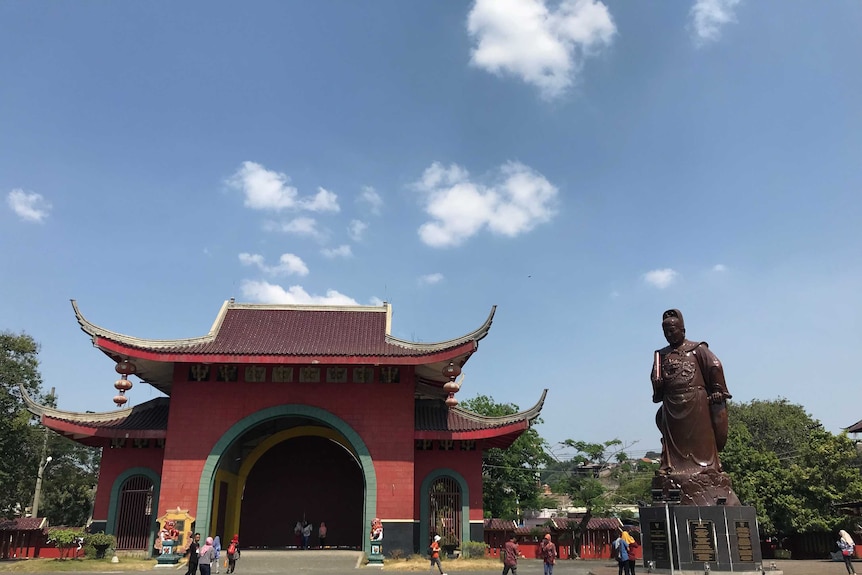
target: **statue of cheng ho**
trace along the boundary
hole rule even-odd
[[[687,505],[708,506],[720,504],[729,505],[741,505],[732,489],[730,479],[722,470],[719,455],[727,440],[728,426],[726,400],[731,397],[726,385],[721,361],[709,350],[707,343],[687,340],[682,312],[672,308],[662,314],[662,329],[669,345],[655,352],[652,374],[653,402],[662,404],[656,415],[656,423],[662,435],[661,467],[653,480],[653,498],[659,500],[672,501]]]

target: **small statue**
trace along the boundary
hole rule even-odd
[[[383,526],[381,520],[378,518],[374,518],[371,523],[371,533],[370,537],[371,541],[383,541]]]

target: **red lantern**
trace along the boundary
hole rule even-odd
[[[446,377],[453,381],[461,372],[461,368],[457,365],[450,361],[448,365],[442,369],[442,374]]]
[[[124,393],[133,387],[133,384],[127,379],[123,378],[116,381],[114,385],[115,388],[123,393]]]
[[[135,364],[126,359],[124,359],[117,363],[115,367],[115,371],[120,374],[127,375],[136,373],[136,368]]]

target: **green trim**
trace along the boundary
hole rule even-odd
[[[370,553],[370,523],[372,518],[376,517],[377,503],[377,480],[372,458],[366,445],[358,433],[340,418],[325,410],[311,406],[296,404],[289,404],[267,408],[245,417],[226,431],[215,445],[207,458],[201,473],[197,505],[196,530],[202,533],[210,533],[211,505],[213,497],[213,483],[220,459],[230,446],[246,432],[255,426],[270,420],[286,417],[297,416],[320,422],[340,432],[347,440],[357,455],[365,482],[365,494],[363,524],[363,547],[367,555]]]
[[[429,496],[431,483],[440,477],[447,476],[451,477],[457,481],[460,487],[462,500],[461,511],[461,526],[462,542],[470,539],[469,502],[469,486],[461,474],[451,468],[440,468],[431,472],[424,478],[419,491],[420,503],[419,549],[424,551],[430,543],[430,532],[429,528],[430,506]]]
[[[144,476],[151,480],[153,484],[153,499],[151,509],[156,513],[151,522],[149,540],[147,551],[151,551],[155,543],[155,520],[158,515],[160,487],[160,475],[151,469],[144,467],[134,467],[126,470],[116,477],[112,486],[110,495],[108,513],[106,524],[106,534],[117,535],[117,520],[119,503],[121,490],[124,483],[133,476]]]

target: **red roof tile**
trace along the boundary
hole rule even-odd
[[[357,306],[353,307],[290,306],[225,303],[210,333],[200,337],[172,340],[154,340],[129,337],[97,326],[84,319],[73,300],[73,306],[81,328],[93,337],[119,343],[130,348],[158,352],[162,354],[206,355],[348,356],[376,356],[403,357],[428,355],[455,348],[471,341],[478,341],[487,335],[495,309],[480,328],[459,338],[435,343],[419,343],[400,340],[389,335],[391,309],[388,304],[378,307]]]

